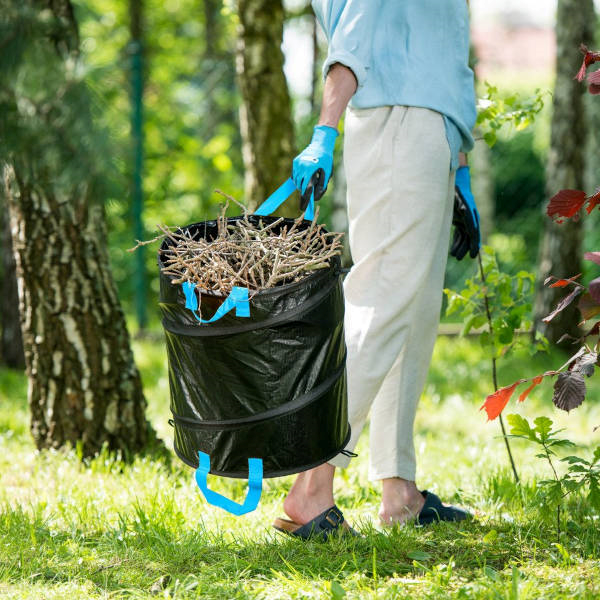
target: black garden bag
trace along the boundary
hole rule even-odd
[[[199,467],[199,451],[210,456],[210,473],[228,477],[247,478],[249,473],[249,458],[262,459],[263,477],[277,477],[310,469],[332,458],[344,448],[350,436],[347,414],[344,329],[344,301],[339,257],[334,257],[329,268],[319,270],[298,282],[251,293],[249,300],[250,317],[238,318],[232,310],[213,323],[200,324],[186,305],[186,295],[181,285],[174,285],[168,275],[160,273],[160,306],[166,338],[174,432],[174,451],[188,466]],[[217,234],[217,221],[206,221],[181,228],[196,239],[214,239]],[[202,315],[212,315],[226,299],[222,296],[203,292],[199,301]],[[159,256],[159,267],[173,241],[164,239]],[[276,221],[275,217],[251,215],[250,219],[261,219],[267,224]],[[284,219],[279,226],[294,224],[292,219]],[[310,221],[304,221],[300,227],[310,227]]]

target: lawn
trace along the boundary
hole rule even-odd
[[[0,598],[30,599],[129,598],[480,598],[600,598],[600,535],[597,518],[581,497],[574,497],[567,507],[564,532],[557,544],[553,512],[537,489],[535,480],[550,476],[546,466],[535,457],[535,449],[516,439],[513,443],[523,483],[520,489],[513,483],[497,422],[487,423],[479,407],[490,388],[490,372],[476,341],[440,336],[417,420],[418,484],[476,513],[472,522],[382,530],[377,523],[379,488],[367,481],[367,435],[360,440],[359,457],[337,479],[338,502],[347,517],[363,534],[362,538],[303,543],[269,529],[292,478],[268,480],[259,509],[243,517],[233,517],[204,503],[194,485],[193,471],[175,459],[140,457],[128,465],[106,453],[83,465],[74,450],[37,453],[28,434],[25,378],[19,373],[0,370]],[[509,404],[506,411],[532,417],[544,414],[559,422],[584,456],[590,454],[600,437],[592,428],[600,423],[600,381],[589,380],[588,401],[570,414],[558,412],[550,403],[552,382],[543,383],[523,405]],[[169,445],[167,376],[162,341],[136,341],[135,354],[144,377],[151,421]],[[562,364],[560,355],[531,358],[519,355],[506,361],[499,374],[502,385]],[[213,488],[239,498],[244,491],[242,482],[213,479]]]

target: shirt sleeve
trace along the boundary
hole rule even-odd
[[[329,48],[327,57],[323,66],[323,76],[326,77],[331,66],[336,63],[340,63],[352,70],[360,88],[364,85],[370,67],[373,42],[377,16],[381,0],[312,0],[312,6],[319,22],[328,40]]]

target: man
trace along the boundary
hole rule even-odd
[[[469,41],[468,8],[464,0],[313,0],[312,5],[330,44],[324,67],[325,82],[321,114],[310,145],[294,160],[293,177],[306,203],[313,193],[316,200],[325,190],[331,173],[338,122],[346,108],[344,158],[348,192],[349,240],[354,265],[345,281],[348,400],[352,437],[345,451],[329,462],[299,475],[283,503],[288,519],[277,519],[273,526],[303,538],[349,529],[332,496],[335,467],[345,468],[370,411],[370,479],[382,481],[381,522],[389,525],[417,518],[422,525],[437,519],[460,520],[468,514],[457,508],[443,505],[434,494],[418,491],[415,482],[416,466],[413,443],[413,424],[418,399],[423,389],[438,326],[451,223],[456,224],[452,255],[476,257],[479,247],[479,223],[470,188],[465,154],[473,145],[471,131],[476,117],[472,72],[468,67]],[[455,206],[455,176],[458,193]]]

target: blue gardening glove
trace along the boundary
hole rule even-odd
[[[335,142],[338,135],[337,129],[327,126],[320,125],[314,127],[313,137],[309,145],[294,159],[292,179],[301,193],[300,209],[304,212],[314,192],[314,201],[319,200],[326,190],[333,168],[333,154]]]
[[[458,168],[455,181],[455,195],[453,219],[453,225],[455,226],[452,246],[450,252],[457,260],[461,260],[469,250],[470,257],[475,258],[479,252],[480,246],[480,230],[479,215],[471,189],[469,166],[463,166]]]

